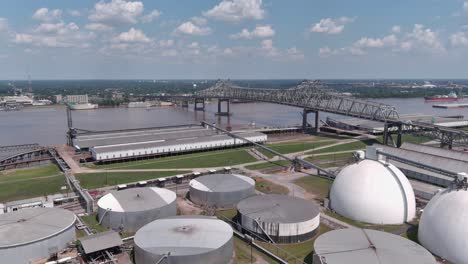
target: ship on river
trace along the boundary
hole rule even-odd
[[[98,107],[98,105],[97,104],[85,103],[68,103],[69,106],[71,110],[88,110],[97,109]]]
[[[446,95],[442,95],[428,96],[424,97],[425,101],[428,102],[451,102],[458,101],[459,99],[458,95],[454,92],[453,91]]]

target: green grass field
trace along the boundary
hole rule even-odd
[[[327,153],[332,152],[336,152],[347,151],[365,149],[366,147],[367,146],[377,142],[374,140],[362,140],[364,141],[359,141],[347,143],[339,145],[337,145],[325,148],[318,150],[305,152],[308,154]]]
[[[336,219],[354,226],[360,228],[372,229],[387,232],[391,232],[395,230],[399,229],[405,226],[404,224],[400,225],[377,225],[360,222],[349,219],[331,211],[328,210],[324,213]]]
[[[286,154],[305,151],[312,150],[316,148],[332,144],[338,142],[329,138],[324,138],[328,140],[316,141],[295,141],[291,142],[279,143],[266,144],[265,146],[273,150],[282,154]],[[263,149],[257,147],[256,149],[263,154],[269,158],[276,156],[270,152]]]
[[[98,224],[97,216],[97,212],[86,216],[82,216],[81,218],[92,231],[97,232],[103,232],[108,230],[109,229],[105,227]]]
[[[328,180],[327,179],[316,176],[306,176],[301,178],[294,181],[294,183],[300,186],[306,190],[308,192],[315,195],[317,200],[322,200],[328,196],[328,190],[331,183],[330,184]]]
[[[259,170],[273,167],[280,166],[287,166],[291,165],[291,162],[286,160],[280,160],[276,161],[270,162],[265,162],[253,165],[246,166],[245,168],[251,170]]]
[[[265,179],[260,177],[254,177],[255,181],[256,185],[255,184],[256,190],[257,190],[263,193],[270,194],[286,194],[290,193],[288,188]]]
[[[327,225],[320,224],[320,228],[319,232],[315,237],[311,239],[301,243],[287,244],[276,244],[277,247],[268,243],[258,242],[264,247],[272,252],[276,255],[292,264],[304,262],[308,264],[312,264],[313,248],[315,240],[318,236],[331,230]],[[280,249],[276,248],[279,247]]]
[[[188,168],[197,168],[214,167],[229,166],[252,162],[257,160],[249,154],[243,149],[228,149],[230,150],[225,150],[206,152],[182,155],[146,160],[124,162],[122,163],[117,163],[95,166],[99,169],[165,169]]]
[[[48,166],[26,169],[9,170],[0,172],[0,202],[5,202],[42,196],[51,194],[60,193],[60,188],[66,184],[65,176],[60,171],[56,165],[49,165]]]
[[[102,187],[107,186],[111,186],[128,183],[140,181],[147,180],[175,175],[180,174],[188,173],[190,171],[157,171],[153,172],[114,172],[86,173],[76,174],[75,177],[80,181],[80,185],[84,188],[89,189],[93,189]]]
[[[318,155],[306,158],[307,161],[323,160],[331,160],[340,159],[351,158],[353,155],[352,151],[347,153],[328,154],[322,155]]]
[[[428,137],[420,136],[409,134],[403,134],[402,137],[402,142],[414,143],[419,144],[425,143],[431,141],[432,139]],[[383,136],[379,136],[376,140],[380,143],[383,143]],[[393,137],[395,141],[396,139],[396,135],[392,136]]]

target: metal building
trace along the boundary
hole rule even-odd
[[[269,194],[271,195],[263,195],[255,196],[245,199],[238,203],[237,207],[238,211],[238,220],[242,226],[244,228],[267,240],[273,241],[279,243],[294,243],[303,241],[312,238],[318,231],[320,220],[320,212],[318,206],[311,202],[303,199],[285,195]]]
[[[318,237],[314,243],[314,257],[313,264],[345,264],[352,263],[367,264],[382,263],[389,264],[396,263],[427,264],[437,264],[435,258],[423,247],[412,241],[396,235],[384,232],[374,230],[353,228],[333,230]]]
[[[418,238],[420,243],[431,252],[453,263],[467,263],[468,259],[468,245],[467,241],[468,235],[468,193],[465,181],[465,186],[458,186],[455,184],[444,190],[437,193],[430,201],[424,209],[419,224]],[[461,181],[466,178],[466,174],[460,172]]]
[[[412,220],[415,216],[416,211],[415,196],[411,185],[403,173],[397,168],[391,164],[381,160],[362,159],[353,164],[346,166],[339,172],[332,185],[330,193],[330,207],[339,214],[350,219],[357,221],[375,224],[400,224]]]
[[[68,246],[76,237],[74,224],[76,219],[76,215],[67,210],[55,208],[30,208],[4,214],[0,214],[0,262],[11,264],[23,264],[48,257],[60,251]]]
[[[196,204],[203,206],[206,206],[220,208],[233,208],[240,201],[255,194],[255,181],[249,177],[235,174],[212,174],[200,177],[199,177],[190,181],[189,186],[189,190],[190,200]]]
[[[153,187],[144,187],[142,188],[132,188],[119,191],[114,191],[103,196],[98,202],[98,220],[101,225],[117,230],[128,232],[135,232],[140,228],[146,224],[163,217],[175,216],[177,212],[176,205],[176,194],[172,191],[166,189]]]
[[[224,264],[231,263],[233,255],[233,231],[230,225],[214,217],[202,216],[179,216],[175,217],[165,218],[151,222],[143,227],[136,233],[134,238],[135,248],[135,264],[159,263],[184,264],[188,263],[195,264],[204,264],[209,263]]]

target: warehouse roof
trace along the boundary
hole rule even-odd
[[[99,146],[91,148],[97,154],[101,153],[105,153],[117,151],[134,150],[139,150],[156,147],[165,146],[170,146],[184,144],[189,144],[205,142],[209,142],[217,140],[222,140],[231,139],[231,137],[227,135],[216,133],[208,136],[201,136],[199,137],[193,136],[189,138],[181,138],[162,141],[150,141],[134,143],[125,143],[117,145],[103,146]],[[247,133],[234,133],[243,137],[264,136],[264,134],[257,132],[251,132]]]
[[[245,199],[238,203],[237,208],[241,214],[253,219],[261,220],[262,222],[281,223],[294,223],[305,222],[318,216],[320,212],[318,206],[311,202],[306,200],[286,195],[272,194],[264,195],[255,196]]]
[[[80,239],[81,245],[85,253],[88,254],[104,250],[122,245],[123,243],[118,233],[112,230],[103,232],[87,236]]]
[[[468,152],[457,151],[455,150],[450,150],[442,148],[436,147],[420,144],[408,143],[406,142],[402,144],[401,148],[422,153],[424,153],[437,156],[461,161],[466,162],[468,162]]]
[[[371,264],[377,263],[388,264],[398,263],[431,264],[436,264],[435,258],[423,247],[414,242],[399,236],[384,232],[374,230],[353,228],[341,229],[328,232],[318,237],[314,243],[314,249],[316,254],[321,258],[323,263],[332,264],[352,263]]]
[[[74,225],[76,218],[75,214],[67,210],[56,208],[30,208],[4,214],[0,214],[0,248],[5,247],[10,247],[33,242],[45,239],[60,233]]]
[[[142,188],[134,188],[117,191],[114,191],[102,197],[98,202],[98,206],[104,209],[110,209],[115,212],[121,212],[144,211],[165,206],[170,203],[176,200],[176,194],[169,190],[161,188],[149,187],[144,187]]]
[[[192,187],[203,191],[214,192],[230,192],[244,189],[253,187],[255,185],[255,181],[248,177],[240,175],[232,174],[210,174],[191,180],[189,184]]]

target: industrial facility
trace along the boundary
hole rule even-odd
[[[419,241],[422,245],[433,253],[453,263],[465,263],[468,259],[468,245],[467,243],[468,231],[467,227],[468,223],[468,208],[467,173],[459,173],[459,176],[449,188],[439,191],[430,201],[425,208],[419,224],[418,237]]]
[[[135,247],[135,264],[160,263],[183,264],[187,263],[196,264],[216,263],[221,264],[231,263],[233,255],[233,231],[230,225],[214,217],[202,216],[180,216],[156,220],[146,225],[137,232],[134,237]]]
[[[141,188],[134,188],[117,191],[113,191],[100,198],[98,202],[98,219],[100,224],[118,231],[135,232],[143,226],[157,219],[166,217],[175,216],[177,212],[176,203],[176,194],[172,191],[166,189],[153,187],[145,187]]]
[[[366,159],[363,152],[358,152],[360,159],[355,163],[342,168],[334,181],[330,191],[330,206],[332,210],[347,218],[357,221],[375,224],[401,224],[405,222],[410,221],[415,217],[416,209],[415,196],[411,184],[402,172],[393,165],[383,160],[378,156],[372,156],[368,150]]]
[[[183,126],[177,126],[119,131],[88,133],[81,135],[77,135],[73,142],[74,147],[79,150],[90,151],[93,159],[97,161],[104,162],[154,156],[158,156],[170,153],[180,153],[239,146],[247,144],[245,141],[233,138],[227,135],[217,133],[217,131],[197,125],[185,125]],[[236,134],[256,143],[264,143],[267,139],[267,135],[257,132],[240,132]]]
[[[426,249],[414,242],[396,235],[384,232],[367,229],[349,228],[334,230],[326,233],[318,237],[314,243],[314,257],[313,264],[334,264],[357,263],[363,264],[386,263],[437,264],[435,258]]]
[[[191,201],[198,205],[217,208],[230,208],[235,207],[238,202],[255,194],[255,181],[250,177],[234,174],[210,174],[191,180],[189,184],[189,193]]]
[[[15,264],[22,264],[50,257],[67,247],[76,240],[75,227],[76,216],[71,212],[63,209],[51,208],[34,208],[30,209],[25,209],[0,215],[0,257],[2,263]]]
[[[271,194],[250,197],[239,202],[237,206],[238,214],[238,221],[243,228],[253,233],[267,241],[278,243],[294,243],[304,241],[313,237],[318,231],[320,220],[320,212],[318,206],[306,200],[286,195]]]

